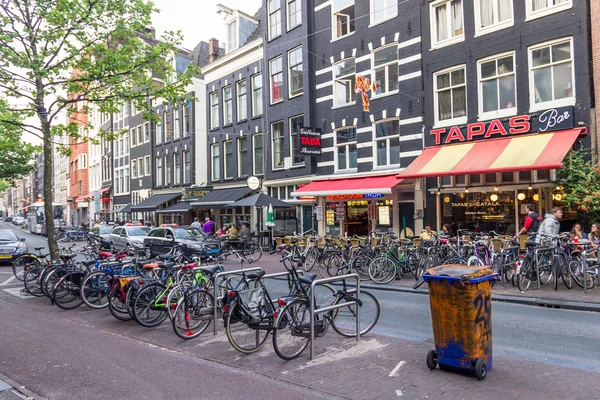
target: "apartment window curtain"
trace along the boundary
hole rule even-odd
[[[493,20],[493,2],[498,0],[481,0],[480,2],[481,14],[481,27],[486,27],[492,25],[493,25],[494,21]]]
[[[532,11],[537,11],[546,8],[548,5],[548,1],[546,0],[531,0],[532,2]]]
[[[439,42],[448,39],[448,28],[447,24],[448,20],[447,15],[447,5],[438,6],[435,11],[436,15],[437,41]]]
[[[462,0],[454,0],[451,2],[452,12],[452,36],[458,36],[462,35],[463,31],[463,13]]]
[[[499,21],[501,22],[506,21],[512,19],[512,0],[499,0],[498,9]]]

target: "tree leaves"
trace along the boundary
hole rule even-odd
[[[585,160],[586,152],[583,145],[577,150],[571,150],[565,159],[561,168],[557,170],[557,177],[559,182],[564,188],[563,202],[570,208],[582,212],[594,221],[600,220],[600,164]]]

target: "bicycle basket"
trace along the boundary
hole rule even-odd
[[[265,319],[272,317],[274,309],[267,296],[264,287],[258,287],[260,288],[246,290],[238,292],[237,295],[241,306],[248,319],[247,323],[258,323]]]

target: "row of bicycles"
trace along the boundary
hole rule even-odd
[[[107,309],[115,318],[122,321],[134,321],[146,328],[156,327],[168,321],[179,338],[188,340],[198,337],[215,321],[215,315],[222,320],[228,340],[234,348],[243,353],[253,353],[264,347],[268,337],[272,335],[274,351],[283,359],[290,360],[299,356],[310,343],[311,325],[316,338],[325,335],[329,328],[346,337],[357,337],[357,313],[360,306],[360,334],[367,334],[379,320],[380,308],[375,296],[346,283],[343,279],[334,284],[312,285],[318,274],[295,270],[289,257],[283,255],[281,260],[287,272],[279,280],[266,284],[268,277],[262,269],[252,268],[245,272],[244,262],[253,261],[240,251],[231,248],[229,253],[235,255],[242,268],[226,275],[224,266],[208,256],[190,259],[175,246],[167,253],[150,260],[145,258],[143,251],[133,252],[110,253],[93,246],[87,246],[75,252],[61,251],[60,261],[49,261],[46,254],[40,254],[36,261],[24,265],[22,271],[14,271],[24,283],[24,290],[32,296],[49,298],[51,303],[65,310],[71,310],[84,305],[93,310]],[[314,309],[330,308],[322,313],[311,315],[311,296],[314,296]],[[285,294],[272,297],[274,287],[276,292]]]
[[[427,269],[441,265],[460,264],[475,266],[489,266],[503,278],[503,282],[509,282],[523,291],[529,290],[532,282],[539,279],[540,284],[553,285],[556,290],[560,280],[568,290],[575,285],[588,289],[598,283],[597,252],[587,240],[575,240],[567,233],[555,236],[542,235],[537,242],[531,237],[523,243],[525,251],[516,237],[499,235],[494,232],[485,233],[459,230],[456,237],[449,237],[433,232],[427,232],[428,239],[417,238],[412,240],[398,238],[392,233],[371,233],[367,238],[351,237],[319,237],[313,231],[303,236],[293,237],[278,247],[289,257],[295,266],[307,272],[316,269],[321,276],[334,276],[342,270],[358,274],[362,280],[383,284],[409,276],[418,281]]]

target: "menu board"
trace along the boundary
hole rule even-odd
[[[335,210],[331,209],[327,209],[326,216],[326,224],[331,226],[335,224],[335,217],[336,215]]]
[[[378,207],[379,221],[379,225],[390,225],[390,207],[388,206],[380,206]]]

